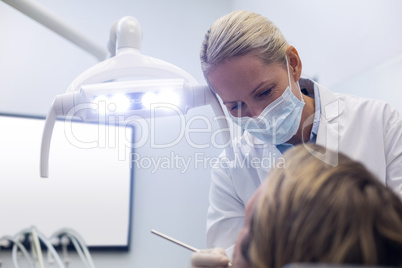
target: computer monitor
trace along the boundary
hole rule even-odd
[[[25,115],[0,114],[0,237],[7,235],[14,235],[24,229],[34,226],[47,237],[63,228],[72,228],[81,235],[90,249],[103,248],[128,250],[130,242],[131,208],[133,181],[133,170],[129,160],[133,152],[134,130],[132,126],[113,125],[77,122],[69,120],[58,120],[55,125],[50,149],[49,178],[45,179],[39,176],[40,148],[45,118]]]

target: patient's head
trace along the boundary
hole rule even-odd
[[[254,207],[249,224],[249,232],[238,241],[243,256],[247,257],[252,267],[263,268],[261,267],[279,268],[288,263],[322,263],[341,264],[339,263],[390,266],[402,266],[402,203],[394,193],[383,185],[362,165],[341,154],[326,151],[327,160],[338,158],[338,165],[334,167],[323,162],[300,145],[285,154],[286,164],[285,168],[274,170],[258,192]],[[323,151],[322,147],[315,145],[308,145],[315,151]]]

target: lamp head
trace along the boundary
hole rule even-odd
[[[48,166],[51,136],[55,122],[58,116],[72,117],[87,121],[100,121],[107,116],[115,115],[128,118],[132,115],[139,115],[145,118],[149,118],[153,116],[165,116],[179,113],[186,114],[189,109],[207,104],[211,104],[215,112],[223,115],[223,111],[216,97],[207,86],[198,85],[197,81],[188,73],[172,64],[141,54],[139,50],[142,34],[139,24],[134,18],[124,17],[112,26],[111,40],[109,42],[109,51],[114,46],[116,52],[114,56],[88,69],[73,81],[65,94],[56,96],[45,123],[41,148],[40,173],[41,177],[48,177]]]

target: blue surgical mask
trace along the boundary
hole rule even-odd
[[[235,117],[230,114],[233,122],[249,132],[251,134],[261,140],[274,145],[285,143],[295,135],[299,127],[303,108],[305,104],[299,86],[298,91],[300,92],[301,100],[298,99],[292,92],[290,87],[291,83],[289,72],[289,67],[287,62],[288,77],[289,79],[289,85],[281,96],[267,106],[257,118],[245,117]]]

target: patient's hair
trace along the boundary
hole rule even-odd
[[[338,165],[334,167],[323,162],[300,145],[285,154],[286,164],[285,168],[274,170],[268,178],[269,180],[258,201],[252,220],[249,241],[249,255],[253,267],[279,268],[286,264],[293,263],[308,263],[355,264],[385,266],[402,266],[402,204],[399,198],[393,191],[382,184],[361,164],[340,153],[326,151],[326,157],[334,159],[338,157]],[[323,147],[316,145],[307,145],[314,151],[325,151]]]

